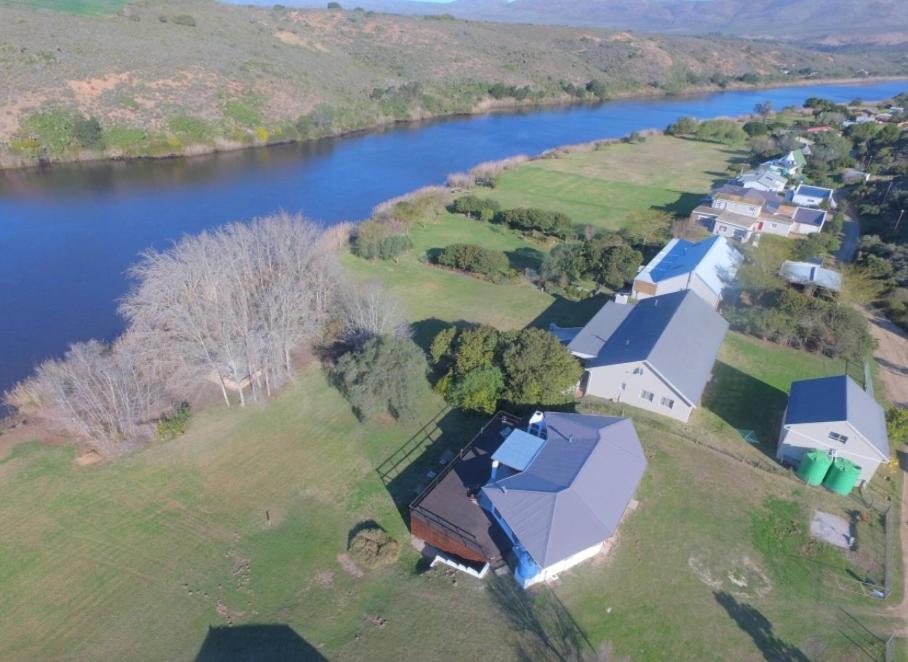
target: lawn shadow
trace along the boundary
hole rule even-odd
[[[217,662],[238,661],[247,662],[277,660],[289,662],[320,662],[328,659],[286,624],[263,624],[255,625],[209,627],[206,637],[195,658],[196,662]]]
[[[405,523],[409,522],[409,505],[473,437],[486,420],[445,406],[440,410],[415,433],[376,467],[375,471],[392,498]]]
[[[662,205],[655,205],[649,208],[657,211],[664,212],[676,217],[688,217],[696,206],[702,203],[704,198],[703,194],[687,192],[680,192],[678,198],[673,202]]]
[[[512,629],[522,635],[523,641],[516,643],[515,650],[519,660],[573,660],[592,659],[596,652],[585,633],[552,589],[545,586],[524,590],[509,576],[500,576],[492,574],[486,584],[493,602],[507,619]]]
[[[767,661],[774,662],[781,660],[801,662],[809,662],[809,658],[798,648],[778,638],[773,632],[773,625],[760,611],[748,604],[738,602],[731,594],[724,592],[715,592],[714,596],[716,601],[728,614],[742,630],[748,634]]]
[[[552,303],[533,320],[527,325],[547,329],[551,323],[564,327],[577,327],[585,325],[607,302],[610,297],[602,294],[596,295],[580,301],[575,301],[556,294]]]
[[[460,329],[465,329],[476,328],[478,324],[461,320],[455,322],[451,322],[437,318],[429,318],[413,322],[410,326],[412,333],[412,338],[424,351],[428,351],[434,338],[442,331],[450,327],[454,326]]]
[[[755,445],[768,456],[774,457],[777,433],[781,418],[788,401],[788,396],[785,392],[731,366],[721,361],[717,361],[713,370],[713,378],[708,387],[703,399],[703,406],[727,423],[740,431],[752,431],[760,443]]]
[[[510,268],[520,271],[527,269],[538,271],[541,266],[544,257],[543,252],[533,247],[525,246],[515,250],[505,251],[505,254],[508,259]]]

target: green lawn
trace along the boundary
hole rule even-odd
[[[533,161],[504,173],[493,190],[488,193],[505,207],[535,207],[567,213],[574,222],[612,229],[634,227],[668,216],[687,216],[717,181],[726,179],[743,157],[743,152],[724,146],[660,136],[650,138],[643,144],[609,144],[595,151],[574,153],[554,158]]]

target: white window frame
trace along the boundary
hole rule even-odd
[[[675,400],[664,396],[661,399],[661,405],[666,407],[672,410],[675,403]]]
[[[655,393],[651,392],[644,389],[641,392],[641,399],[645,400],[652,403],[654,401]]]

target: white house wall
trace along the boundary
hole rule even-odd
[[[524,588],[557,577],[557,575],[595,556],[602,550],[603,542],[600,542],[567,558],[542,569],[539,573],[524,583]]]
[[[853,462],[861,468],[860,481],[869,483],[882,461],[880,456],[873,446],[865,439],[847,422],[830,422],[828,423],[808,423],[783,426],[780,442],[777,451],[777,457],[793,464],[798,464],[807,451],[817,449],[826,452],[833,449],[837,457],[843,457]],[[849,437],[844,444],[828,438],[830,431]]]
[[[715,309],[717,308],[721,300],[721,295],[713,291],[700,277],[695,271],[691,277],[687,288],[694,292]]]
[[[722,198],[716,198],[713,202],[712,207],[719,209],[726,210],[733,213],[751,217],[756,219],[761,212],[762,206],[758,204],[739,202]]]
[[[770,234],[780,236],[787,237],[792,230],[792,224],[788,223],[772,221],[764,221],[761,231]]]
[[[643,361],[616,365],[591,367],[587,369],[588,377],[586,388],[587,394],[598,397],[628,404],[682,421],[687,422],[693,408],[669,385]],[[663,396],[675,401],[672,409],[661,404]],[[644,390],[654,393],[654,397],[651,402],[641,397]],[[640,374],[633,374],[636,369],[640,369]]]

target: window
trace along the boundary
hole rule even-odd
[[[644,390],[641,393],[641,398],[648,401],[652,402],[654,399],[654,393]]]
[[[675,401],[673,399],[665,397],[661,397],[661,405],[662,405],[670,409],[672,409]]]
[[[644,372],[642,367],[638,367],[633,370],[633,374],[636,375],[642,375],[643,373]]]
[[[832,440],[837,441],[843,443],[847,443],[848,437],[835,432],[829,432],[828,437]]]

